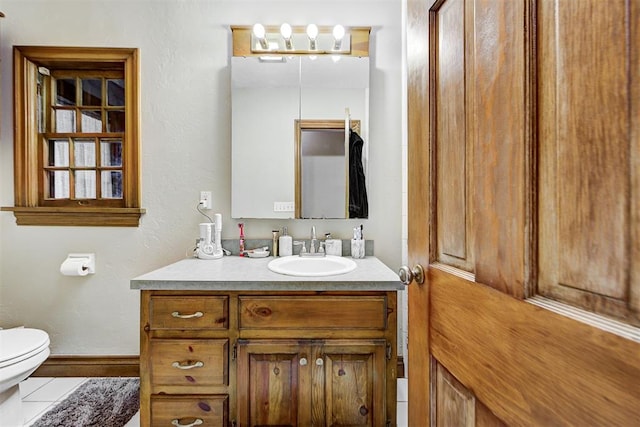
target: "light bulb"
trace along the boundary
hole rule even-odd
[[[283,23],[280,28],[280,32],[283,38],[286,39],[290,39],[292,34],[292,27],[287,23]]]
[[[334,26],[333,31],[333,37],[334,37],[336,41],[341,40],[343,39],[345,34],[345,30],[343,26],[338,24],[339,25]]]
[[[253,27],[253,33],[256,38],[260,39],[264,39],[266,34],[265,28],[262,24],[258,23],[255,23]]]
[[[318,35],[319,30],[318,29],[317,25],[313,24],[309,24],[307,27],[306,31],[309,38],[309,39],[314,40],[315,40]]]

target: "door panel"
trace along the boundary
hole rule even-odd
[[[475,399],[472,393],[467,389],[458,381],[439,363],[435,363],[435,374],[436,390],[435,394],[436,406],[436,427],[459,426],[474,427],[476,418],[475,413]]]
[[[331,343],[318,348],[314,359],[323,361],[322,365],[316,365],[316,370],[321,372],[319,389],[324,389],[324,403],[326,418],[317,421],[313,425],[340,426],[373,426],[382,425],[387,422],[384,418],[384,394],[386,377],[375,373],[385,373],[385,364],[386,340],[373,340],[369,342],[364,342],[340,345]]]
[[[640,102],[628,88],[638,84],[640,69],[631,66],[629,52],[640,50],[640,40],[627,37],[633,27],[638,25],[639,3],[621,0],[606,2],[589,0],[579,3],[571,1],[549,0],[540,3],[539,67],[540,71],[540,152],[539,239],[540,257],[538,290],[540,294],[565,301],[592,311],[616,316],[640,326],[637,300],[631,296],[640,294],[640,278],[630,274],[639,260],[630,256],[630,248],[638,246],[638,221],[630,222],[631,207],[638,196],[637,182],[633,184],[633,163],[628,160],[637,156],[638,117],[631,114]],[[589,28],[589,31],[574,31],[576,27]]]
[[[409,263],[428,266],[425,285],[409,285],[409,425],[426,425],[443,421],[479,425],[636,425],[640,420],[640,333],[635,329],[625,338],[525,301],[537,291],[596,311],[615,314],[628,323],[636,322],[640,252],[640,219],[638,195],[640,167],[639,99],[640,91],[640,1],[500,0],[451,0],[407,0],[409,180]],[[469,268],[439,255],[440,242],[460,242],[460,228],[439,225],[443,206],[453,206],[466,216]],[[464,93],[442,99],[439,85],[448,63],[457,77],[459,64],[464,63]],[[465,111],[465,162],[460,161],[459,139],[442,137],[451,119],[441,112]],[[464,165],[468,197],[462,209],[460,194],[444,191],[438,180],[457,176]],[[465,50],[443,53],[441,41],[459,33],[462,27]],[[452,166],[459,169],[441,176],[437,173]]]
[[[524,97],[525,91],[525,1],[475,0],[469,4],[473,18],[468,18],[467,33],[469,48],[466,61],[470,69],[469,74],[474,81],[473,94],[467,97],[473,101],[475,117],[473,121],[473,183],[472,198],[475,269],[476,281],[487,285],[518,298],[522,298],[524,294],[525,272],[525,202],[525,156],[529,135],[525,132],[527,119]]]
[[[435,67],[435,115],[437,124],[435,149],[438,167],[435,171],[437,178],[435,201],[437,217],[433,223],[437,230],[437,255],[440,262],[468,270],[472,268],[472,260],[468,259],[468,249],[469,242],[467,236],[468,213],[467,200],[467,145],[465,87],[466,80],[464,50],[465,52],[464,22],[457,18],[465,13],[465,0],[446,0],[439,8],[434,18],[437,22],[435,43],[437,43]]]
[[[309,400],[303,401],[305,394],[300,391],[310,385],[310,376],[306,358],[301,366],[301,359],[309,356],[309,349],[294,342],[282,340],[283,341],[239,342],[238,349],[238,369],[237,373],[238,395],[238,419],[241,426],[296,426],[299,421],[310,420],[308,412],[311,406]],[[298,407],[302,409],[298,415]]]
[[[640,418],[640,348],[637,343],[521,301],[477,283],[473,283],[430,267],[428,277],[431,294],[431,353],[442,364],[498,417],[508,425],[631,425]]]

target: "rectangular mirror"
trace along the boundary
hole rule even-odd
[[[368,145],[369,57],[361,57],[320,55],[314,59],[310,56],[272,57],[232,57],[231,67],[232,87],[232,218],[349,218],[350,170],[349,147],[345,137],[345,124],[359,122],[359,135],[364,143],[356,152],[360,165],[362,178],[366,176]],[[313,136],[316,152],[331,152],[332,165],[342,165],[339,177],[334,170],[320,167],[325,159],[317,155],[310,157],[318,172],[307,176],[304,187],[296,187],[296,171],[302,159],[298,154],[298,144],[302,141],[299,124],[308,121],[338,122],[340,126],[330,133],[316,132]],[[331,203],[324,192],[310,192],[323,186],[323,183],[333,182],[342,204],[338,207]],[[319,210],[303,210],[302,200],[306,200],[310,206],[331,205]],[[340,133],[342,144],[341,154],[336,154],[336,133]],[[323,144],[323,134],[329,135],[326,144],[334,148],[320,148]]]

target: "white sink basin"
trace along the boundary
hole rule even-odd
[[[309,277],[337,275],[347,273],[354,270],[357,266],[355,262],[349,258],[328,255],[323,257],[302,257],[294,255],[285,257],[277,258],[269,262],[268,267],[271,271],[281,274],[295,276],[302,276]]]

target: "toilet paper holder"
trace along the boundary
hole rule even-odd
[[[85,260],[84,264],[87,269],[89,274],[95,274],[95,253],[70,253],[65,261],[68,260],[81,260],[79,259]]]

